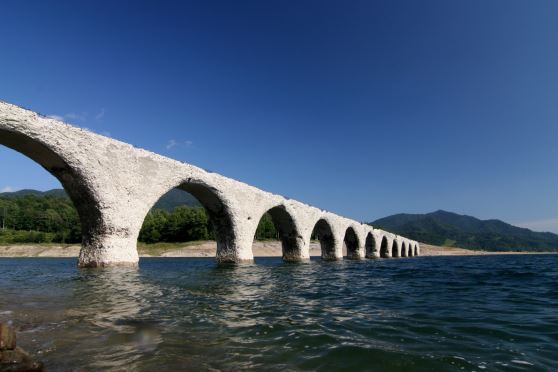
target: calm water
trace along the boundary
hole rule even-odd
[[[402,259],[330,262],[313,261],[306,264],[286,264],[275,258],[257,260],[255,266],[217,267],[211,259],[142,259],[139,270],[77,270],[74,259],[0,259],[0,321],[12,320],[19,330],[18,343],[45,363],[50,371],[84,367],[89,370],[199,370],[216,369],[233,370],[254,368],[272,370],[467,371],[558,370],[558,255],[518,255],[491,257],[423,257]]]

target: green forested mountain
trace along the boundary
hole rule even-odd
[[[546,232],[534,232],[528,229],[516,227],[499,220],[480,220],[476,218],[440,210],[432,213],[424,214],[399,214],[379,219],[371,223],[372,225],[428,244],[449,246],[496,251],[524,250],[533,251],[558,251],[558,235]]]
[[[155,204],[154,209],[162,209],[167,211],[171,211],[180,206],[201,207],[201,205],[197,199],[190,194],[178,189],[173,189],[161,197],[157,203]]]

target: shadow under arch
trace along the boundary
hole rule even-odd
[[[398,245],[397,240],[394,239],[392,245],[392,254],[391,256],[396,258],[399,257],[400,257],[399,244]]]
[[[346,255],[347,259],[361,259],[358,253],[360,244],[359,239],[353,227],[347,227],[344,238],[344,243],[346,247],[347,253]]]
[[[335,252],[335,240],[332,229],[330,225],[326,220],[322,218],[316,222],[312,232],[312,236],[315,236],[320,242],[321,251],[321,255],[322,259],[327,260],[336,260],[337,258]]]
[[[407,257],[407,247],[405,243],[403,242],[401,246],[401,252],[400,256],[403,257]]]
[[[418,245],[415,245],[414,248],[414,256],[418,256]]]
[[[302,239],[302,238],[292,216],[284,205],[280,204],[266,211],[260,217],[260,221],[266,213],[270,216],[279,236],[282,246],[282,252],[283,260],[288,261],[299,261],[301,258],[301,247],[299,243]]]
[[[384,235],[382,238],[380,250],[380,257],[383,258],[388,258],[390,257],[390,253],[388,241],[386,237]]]
[[[57,179],[61,184],[71,200],[78,213],[80,221],[82,234],[82,246],[95,245],[96,240],[105,232],[99,200],[95,196],[95,194],[81,170],[71,167],[66,159],[52,150],[46,145],[38,140],[29,137],[21,133],[0,129],[0,144],[18,152],[36,162]]]
[[[375,258],[377,253],[376,250],[376,241],[373,234],[369,232],[366,237],[365,244],[365,254],[367,258]]]

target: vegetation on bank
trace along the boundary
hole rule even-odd
[[[77,243],[81,241],[81,230],[78,214],[70,200],[64,197],[50,196],[41,197],[32,195],[14,198],[6,197],[0,197],[0,243],[8,244],[19,243]]]
[[[67,244],[81,243],[81,228],[78,214],[70,199],[64,196],[25,194],[17,197],[0,196],[0,244],[58,243]],[[204,208],[195,206],[178,206],[171,211],[160,209],[154,209],[146,216],[138,241],[146,243],[171,243],[210,240],[214,239],[213,229]],[[276,239],[277,232],[270,216],[266,214],[262,218],[259,224],[255,238],[259,240]]]

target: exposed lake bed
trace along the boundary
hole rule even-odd
[[[138,244],[139,253],[141,257],[216,257],[216,243],[213,241],[194,241],[196,242],[176,243]],[[78,257],[81,246],[77,245],[43,244],[18,244],[16,245],[0,245],[0,257]],[[422,244],[420,256],[470,255],[489,255],[512,254],[539,254],[545,252],[535,252],[519,251],[515,252],[475,250],[455,247],[446,247]],[[278,241],[255,241],[253,245],[254,256],[265,257],[282,257],[281,243]],[[316,257],[321,255],[320,243],[314,240],[310,245],[310,255]],[[346,248],[344,248],[344,254],[346,254]]]
[[[420,257],[403,259],[324,262],[318,259],[302,264],[283,263],[280,258],[257,258],[254,265],[217,266],[212,258],[141,258],[139,269],[78,270],[74,258],[0,258],[0,322],[12,321],[18,332],[18,344],[44,363],[48,370],[64,370],[70,368],[152,370],[156,368],[189,370],[265,368],[269,370],[326,370],[339,369],[392,371],[397,370],[552,370],[557,368],[555,356],[558,352],[558,255],[501,255],[485,257]]]

